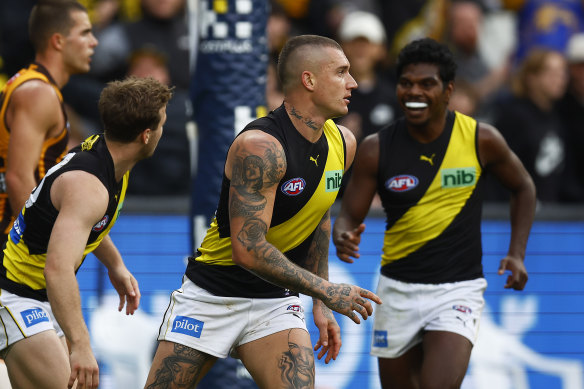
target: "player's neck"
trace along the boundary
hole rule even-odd
[[[45,54],[37,54],[35,57],[35,61],[45,67],[59,88],[62,89],[67,83],[70,77],[70,73],[65,69],[65,65],[63,63],[60,59],[53,55]]]
[[[309,109],[293,102],[285,101],[284,106],[289,117],[296,129],[308,140],[313,143],[317,141],[322,135],[325,119],[315,114]]]

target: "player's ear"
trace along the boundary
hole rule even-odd
[[[308,71],[304,71],[301,76],[302,78],[302,82],[305,87],[306,88],[311,91],[314,90],[315,82],[315,78],[313,73]]]
[[[151,131],[150,129],[146,129],[140,134],[140,138],[142,143],[147,144],[149,143],[149,140],[151,135]]]
[[[64,36],[60,33],[55,32],[57,33],[53,33],[49,39],[49,40],[48,44],[57,50],[61,51],[63,49],[65,42],[65,36]]]

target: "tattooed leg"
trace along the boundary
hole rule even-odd
[[[314,355],[308,334],[304,329],[296,328],[282,331],[240,346],[237,351],[246,367],[259,387],[263,389],[314,389],[315,377]]]
[[[169,342],[161,342],[155,356],[145,388],[150,389],[162,389],[195,388],[196,384],[207,372],[216,360],[216,357],[210,355],[188,347],[183,345]]]

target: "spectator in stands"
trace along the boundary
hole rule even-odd
[[[542,202],[556,202],[560,200],[560,189],[564,185],[563,178],[566,154],[566,145],[564,124],[556,104],[566,91],[568,79],[565,58],[560,52],[543,49],[533,49],[521,64],[514,77],[512,84],[512,95],[497,102],[494,124],[501,132],[511,148],[521,160],[532,177],[536,186],[538,200]],[[491,200],[505,200],[506,198],[497,194],[498,190],[493,188]]]
[[[371,13],[360,11],[355,11],[346,15],[341,23],[338,33],[339,41],[351,65],[351,74],[358,84],[358,88],[352,91],[351,101],[348,114],[338,120],[338,123],[350,128],[353,132],[358,142],[367,135],[374,133],[394,120],[399,108],[395,97],[393,80],[388,77],[388,72],[382,67],[387,53],[385,29],[378,17]]]
[[[188,140],[186,134],[186,120],[185,107],[189,95],[183,90],[176,90],[167,107],[167,120],[165,126],[165,135],[159,142],[156,153],[150,158],[133,168],[127,193],[144,196],[159,195],[183,195],[188,194],[190,183],[190,160]],[[170,85],[170,76],[167,64],[168,60],[163,54],[154,48],[143,48],[132,53],[129,60],[128,76],[145,77],[151,77],[165,85]]]
[[[474,113],[480,116],[487,111],[493,95],[500,89],[508,74],[507,65],[492,70],[483,57],[479,47],[483,25],[484,11],[481,3],[477,0],[453,0],[448,10],[448,20],[445,40],[453,53],[458,66],[457,75],[457,89],[463,82],[468,87],[474,89],[473,93],[476,97],[477,106]]]
[[[569,77],[568,91],[560,102],[559,106],[559,110],[566,128],[566,178],[563,186],[562,201],[569,202],[584,202],[584,153],[581,151],[584,144],[584,33],[580,33],[572,36],[569,42],[566,54],[568,63]]]
[[[584,32],[584,2],[579,0],[500,0],[504,8],[515,12],[517,21],[517,44],[514,61],[514,65],[518,66],[534,48],[545,48],[563,53],[572,34],[579,32]]]

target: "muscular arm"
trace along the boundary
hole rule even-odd
[[[332,309],[346,315],[358,323],[359,319],[353,310],[357,310],[365,319],[372,311],[371,304],[362,297],[370,298],[377,302],[381,302],[373,293],[350,285],[334,284],[291,262],[275,247],[265,239],[273,211],[274,201],[277,187],[286,170],[285,154],[279,142],[271,136],[260,131],[247,131],[235,140],[229,151],[225,168],[227,177],[231,180],[229,199],[229,207],[233,261],[271,283],[320,299]]]
[[[14,216],[19,213],[32,190],[37,184],[34,173],[37,168],[44,140],[58,129],[62,129],[65,125],[60,103],[52,87],[48,84],[39,80],[31,80],[18,87],[12,95],[6,116],[7,124],[10,130],[6,175],[7,192]]]
[[[479,155],[483,166],[499,180],[511,193],[510,209],[511,227],[511,237],[507,255],[501,262],[499,274],[503,274],[504,270],[511,270],[512,274],[504,287],[522,290],[527,282],[527,273],[523,264],[529,233],[533,222],[536,203],[535,187],[531,178],[521,162],[508,146],[500,133],[492,126],[482,123],[479,126]]]
[[[69,385],[78,377],[80,383],[98,380],[98,366],[91,350],[89,334],[82,315],[79,290],[74,271],[80,264],[91,229],[105,213],[108,202],[108,192],[98,178],[83,171],[72,171],[63,174],[55,180],[51,189],[51,199],[59,214],[53,228],[49,242],[44,274],[45,276],[47,293],[52,310],[70,345],[70,360],[72,372]]]
[[[333,229],[333,239],[339,259],[350,263],[354,262],[351,257],[358,258],[358,246],[360,242],[360,236],[365,228],[363,222],[369,210],[373,198],[377,189],[377,177],[379,154],[379,138],[376,133],[365,138],[358,148],[352,174],[343,196],[340,212],[335,221]]]

